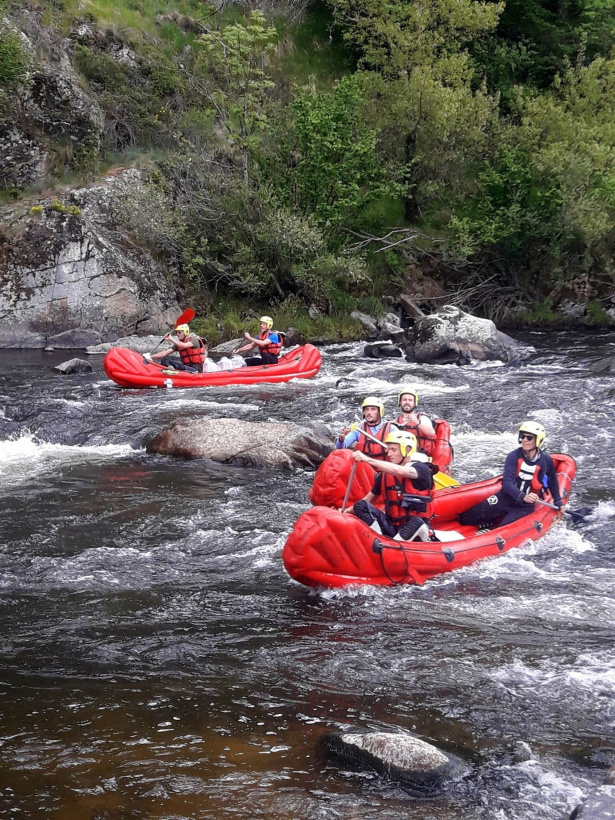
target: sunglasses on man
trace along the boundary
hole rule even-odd
[[[520,433],[519,436],[519,441],[523,440],[524,439],[528,440],[532,440],[536,438],[536,436],[531,434],[525,433]]]

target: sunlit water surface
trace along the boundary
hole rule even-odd
[[[466,368],[409,365],[399,359],[381,363],[362,359],[360,344],[325,348],[323,369],[316,379],[282,385],[186,390],[121,391],[106,379],[98,356],[92,374],[61,378],[49,367],[73,354],[3,351],[0,366],[0,621],[0,699],[0,817],[145,818],[292,818],[362,820],[561,820],[615,760],[615,600],[614,377],[593,375],[587,365],[615,352],[614,337],[535,333],[524,338],[535,350],[522,365],[485,364]],[[334,429],[356,418],[364,395],[378,393],[392,410],[399,381],[415,381],[425,410],[450,420],[454,433],[455,475],[465,481],[496,474],[515,443],[514,426],[527,415],[547,425],[549,449],[574,454],[579,467],[571,507],[590,506],[594,513],[577,529],[562,524],[537,543],[416,587],[310,592],[287,578],[280,557],[285,538],[307,503],[310,472],[284,476],[265,471],[147,456],[142,443],[177,417],[229,417],[257,421],[322,419]],[[348,727],[410,731],[464,758],[470,775],[440,798],[418,800],[376,777],[333,764],[317,748],[324,732]],[[517,740],[529,744],[534,757],[522,763],[512,753]]]

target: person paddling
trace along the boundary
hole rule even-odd
[[[489,528],[494,525],[503,526],[532,513],[536,503],[543,500],[553,504],[558,510],[563,505],[555,468],[551,456],[542,450],[546,435],[545,428],[540,424],[531,420],[525,420],[519,427],[518,439],[520,446],[507,456],[505,464],[501,491],[482,502],[475,505],[459,516],[460,524]]]
[[[433,452],[436,433],[433,421],[425,414],[416,410],[419,400],[418,391],[411,385],[402,385],[399,390],[398,397],[398,405],[402,411],[401,415],[394,420],[393,424],[400,429],[414,434],[418,441],[418,449],[430,456]]]
[[[375,438],[383,443],[390,430],[390,423],[384,420],[385,407],[381,399],[374,396],[368,396],[362,403],[363,422],[358,426],[353,425],[353,428],[344,428],[336,440],[336,449],[345,449],[352,448],[374,458],[381,459],[386,458],[386,448],[372,440]],[[371,438],[367,437],[364,432],[369,434]]]
[[[417,454],[417,436],[393,428],[386,437],[385,442],[387,446],[386,461],[372,458],[359,450],[352,454],[355,461],[368,463],[377,473],[371,490],[365,497],[354,504],[352,510],[355,516],[381,534],[399,540],[419,540],[426,541],[430,539],[429,524],[433,485],[432,471],[426,462],[413,460],[417,455],[424,459],[424,454]],[[379,496],[384,496],[385,511],[378,509],[372,502]]]
[[[195,373],[203,371],[203,366],[207,353],[207,342],[191,331],[188,324],[180,324],[175,329],[177,336],[173,337],[170,333],[165,335],[164,339],[170,342],[172,346],[165,350],[152,354],[146,354],[145,358],[151,361],[160,360],[160,364],[172,372],[177,370]],[[171,355],[179,351],[179,358]]]
[[[283,346],[283,337],[280,332],[272,330],[273,324],[273,319],[267,315],[260,318],[260,331],[258,337],[254,338],[247,332],[243,335],[249,343],[242,346],[235,350],[234,353],[239,353],[246,352],[254,348],[258,349],[260,356],[246,359],[246,366],[258,366],[276,364],[278,363],[279,354]]]

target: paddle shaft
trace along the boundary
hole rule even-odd
[[[563,508],[559,508],[555,505],[545,501],[539,500],[536,502],[547,507],[567,514],[571,516],[573,520],[572,523],[576,524],[592,512],[591,508],[583,508],[577,511],[573,511]]]
[[[452,479],[448,475],[444,474],[440,471],[434,474],[434,481],[439,475],[444,475],[445,481],[442,481],[443,486],[460,486],[460,483]],[[382,446],[385,451],[389,451],[387,445],[382,442],[378,439],[372,435],[361,429],[360,433],[367,438]],[[445,480],[449,478],[449,482]]]
[[[350,494],[352,485],[354,480],[358,464],[358,462],[354,462],[351,470],[342,506],[342,512],[345,511]]]

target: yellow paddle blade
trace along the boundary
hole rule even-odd
[[[450,476],[442,472],[438,472],[433,476],[434,484],[435,489],[442,489],[448,487],[457,487],[461,486],[460,482],[456,480]]]

